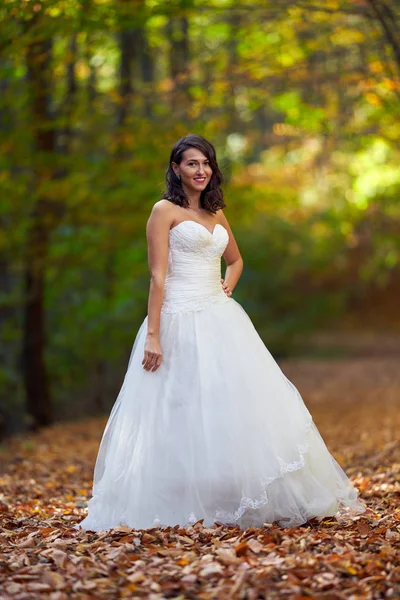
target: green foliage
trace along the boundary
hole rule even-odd
[[[178,137],[193,131],[213,140],[225,177],[226,214],[237,237],[246,267],[234,295],[244,304],[271,351],[290,353],[295,334],[328,325],[346,311],[353,295],[367,297],[371,286],[387,287],[399,273],[399,152],[400,66],[383,26],[368,10],[369,3],[340,2],[248,2],[178,0],[166,3],[159,0],[75,2],[56,0],[28,3],[21,0],[0,6],[0,251],[1,255],[0,332],[7,345],[0,373],[1,395],[7,405],[22,399],[21,370],[22,309],[26,298],[24,283],[30,232],[40,207],[40,224],[49,241],[43,261],[45,269],[46,358],[54,396],[61,404],[83,388],[100,364],[116,369],[134,341],[135,333],[147,310],[148,275],[145,228],[152,206],[161,196],[170,148]],[[50,59],[46,65],[48,115],[38,120],[34,82],[28,68],[28,54],[41,42],[51,42]],[[34,147],[38,133],[55,132],[54,149]],[[388,27],[394,27],[400,15],[395,9]],[[128,41],[123,72],[123,34]]]

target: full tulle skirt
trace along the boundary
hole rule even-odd
[[[92,496],[88,503],[88,515],[76,527],[94,531],[105,530],[121,525],[142,529],[158,526],[186,526],[202,519],[205,527],[214,523],[237,524],[242,528],[276,522],[283,527],[301,525],[311,518],[321,519],[330,515],[346,521],[365,511],[357,490],[327,448],[298,390],[285,376],[264,344],[243,307],[235,299],[226,297],[226,301],[213,304],[204,309],[175,313],[161,313],[160,340],[163,354],[161,366],[154,372],[145,370],[142,365],[147,327],[147,316],[143,321],[135,339],[123,385],[112,409],[102,437],[95,466]]]

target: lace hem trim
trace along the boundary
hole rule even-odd
[[[286,527],[299,526],[312,518],[318,518],[319,521],[329,516],[334,516],[340,523],[345,524],[352,520],[356,517],[365,512],[366,508],[358,498],[354,500],[351,507],[344,498],[336,498],[337,507],[335,511],[329,511],[323,516],[317,516],[316,510],[310,509],[304,513],[304,517],[300,519],[294,518],[282,518],[277,521],[280,526]],[[236,524],[248,509],[259,509],[268,504],[269,500],[265,491],[258,501],[247,497],[243,497],[237,510],[231,513],[231,512],[221,510],[217,511],[214,520],[233,525]]]
[[[237,510],[231,512],[220,509],[216,510],[213,520],[230,524],[236,524],[248,509],[255,510],[262,508],[269,503],[267,489],[265,489],[258,499],[253,499],[247,496],[243,495]],[[340,523],[345,523],[362,513],[367,509],[359,499],[358,494],[358,490],[354,487],[354,499],[352,500],[344,493],[336,497],[337,509],[334,515]],[[271,478],[262,479],[261,484],[267,488],[270,485],[276,480],[285,476],[285,474],[301,470],[306,464],[306,456],[309,451],[309,443],[297,444],[298,456],[298,460],[288,463],[278,456],[278,461],[280,465],[280,476]],[[291,526],[297,526],[301,524],[298,519],[278,520],[278,524],[286,527]],[[191,525],[201,519],[201,516],[197,516],[192,511],[187,518],[186,525]],[[313,423],[312,417],[307,424],[305,431],[305,437],[307,438],[311,430]],[[308,516],[304,518],[303,523],[315,516],[315,512],[310,509]],[[153,522],[155,526],[163,526],[157,514]],[[293,386],[294,390],[299,394],[298,390]]]
[[[212,520],[229,524],[236,524],[248,509],[256,510],[261,508],[269,503],[267,489],[265,489],[257,499],[253,499],[247,496],[243,495],[237,510],[231,512],[218,508]],[[337,507],[334,515],[324,515],[327,516],[335,516],[339,522],[344,524],[365,512],[366,508],[358,496],[358,490],[354,487],[354,496],[352,500],[344,491],[336,497]],[[280,476],[268,479],[262,479],[261,484],[267,487],[276,480],[282,478],[288,473],[298,471],[304,467],[306,461],[305,457],[309,449],[309,445],[307,442],[297,445],[298,453],[298,460],[288,463],[279,457],[280,469]],[[304,523],[309,519],[315,517],[316,513],[310,509],[302,522],[298,519],[278,520],[278,524],[283,527],[298,526]],[[192,525],[204,517],[197,515],[192,511],[188,516],[185,523],[181,524],[184,527],[188,525]],[[168,525],[161,522],[158,514],[156,513],[152,526],[157,527],[167,527]],[[314,421],[311,419],[306,426],[305,433],[307,437]],[[102,525],[95,519],[91,519],[97,531]],[[79,528],[80,524],[75,524],[74,528]],[[325,517],[317,517],[321,520]]]

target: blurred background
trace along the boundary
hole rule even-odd
[[[236,236],[244,261],[244,272],[233,295],[245,308],[270,351],[279,360],[300,357],[319,361],[358,356],[400,355],[400,202],[400,36],[400,4],[395,0],[171,0],[3,0],[0,8],[0,435],[34,429],[55,421],[105,413],[115,400],[138,327],[146,315],[149,283],[145,228],[152,206],[161,197],[170,150],[178,137],[192,132],[206,136],[214,144],[225,179],[225,213]]]

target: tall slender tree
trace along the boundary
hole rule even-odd
[[[25,269],[25,294],[23,334],[23,366],[27,411],[31,418],[31,429],[51,423],[53,419],[53,409],[49,388],[49,380],[45,360],[45,276],[50,232],[53,220],[53,212],[50,200],[40,191],[43,180],[52,176],[48,166],[52,164],[51,156],[55,149],[56,138],[50,110],[51,94],[51,80],[50,71],[52,55],[52,40],[37,35],[28,45],[26,59],[30,89],[30,99],[33,137],[32,135],[32,155],[35,157],[32,176],[33,188],[37,190],[36,197],[31,211],[26,244]]]

